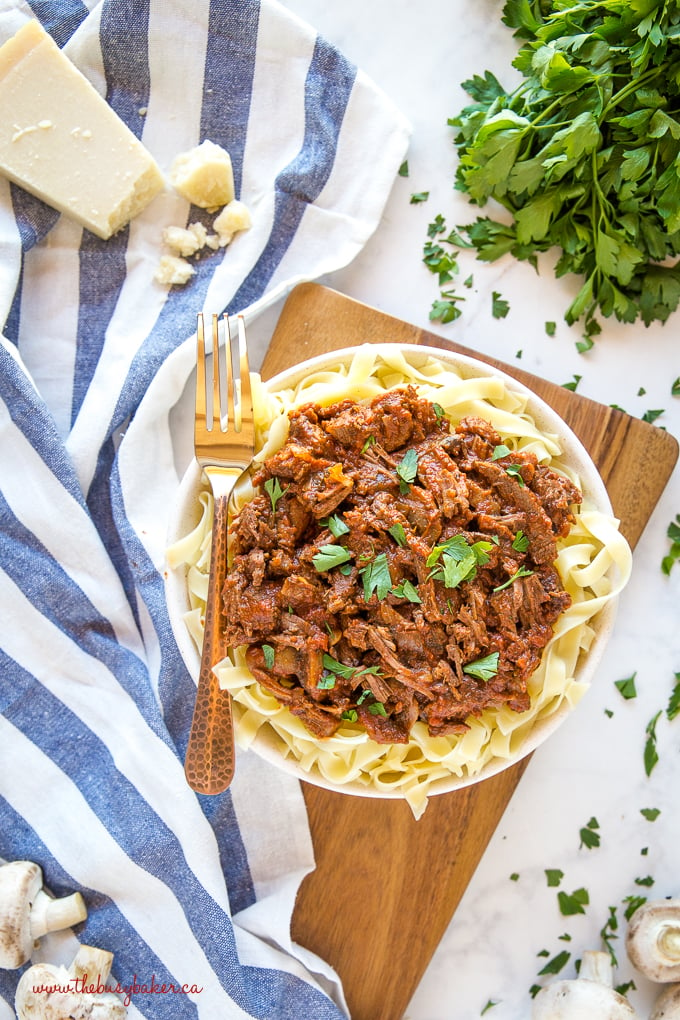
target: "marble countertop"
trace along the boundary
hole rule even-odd
[[[530,986],[552,979],[538,976],[545,963],[564,950],[572,955],[559,976],[571,977],[584,950],[603,948],[602,929],[616,937],[610,942],[618,958],[615,983],[635,982],[629,997],[641,1017],[647,1017],[657,989],[629,966],[624,945],[628,896],[680,896],[677,849],[680,842],[680,814],[675,789],[680,773],[680,718],[669,722],[664,713],[680,667],[680,564],[666,577],[660,563],[669,546],[665,531],[680,509],[680,476],[676,469],[635,552],[632,578],[622,597],[614,634],[593,686],[573,717],[535,754],[408,1009],[408,1020],[467,1020],[483,1014],[497,1020],[524,1020],[531,1014]],[[593,349],[582,355],[575,349],[581,330],[567,326],[562,315],[577,289],[575,280],[553,278],[550,255],[541,262],[540,273],[509,258],[487,266],[462,252],[460,281],[474,273],[461,318],[445,326],[428,322],[429,308],[438,295],[437,281],[421,263],[428,223],[440,212],[450,224],[470,222],[476,212],[453,187],[455,152],[447,121],[468,101],[459,82],[489,68],[507,85],[515,74],[510,65],[517,44],[500,20],[501,0],[429,0],[416,6],[406,0],[349,0],[325,5],[316,0],[287,0],[286,6],[314,26],[377,83],[409,119],[413,128],[408,177],[397,179],[378,229],[354,263],[320,281],[372,306],[562,385],[580,376],[577,392],[606,404],[616,404],[638,418],[650,409],[664,409],[655,424],[680,437],[680,397],[671,395],[671,384],[680,374],[680,311],[665,326],[621,325],[607,319]],[[557,889],[547,885],[546,868],[563,871],[561,890],[586,889],[590,900],[583,914],[565,918],[558,909]],[[647,777],[643,761],[647,724],[662,709],[656,732],[659,763]],[[250,338],[264,343],[281,309],[277,305],[255,323]],[[581,847],[579,832],[596,818],[600,846]],[[614,683],[635,674],[637,698],[624,700]],[[505,319],[492,316],[492,292],[498,292],[511,306]],[[430,191],[426,203],[410,204],[411,192]],[[557,322],[555,337],[546,335],[545,321]],[[654,822],[640,813],[658,808]]]

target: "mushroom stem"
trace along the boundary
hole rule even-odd
[[[110,974],[113,962],[113,954],[105,950],[90,946],[82,945],[79,949],[69,969],[74,978],[89,979],[93,981],[98,978],[100,984],[105,985]]]
[[[34,939],[38,939],[49,932],[62,930],[70,927],[86,919],[87,911],[82,895],[78,892],[62,898],[54,898],[46,893],[44,889],[40,889],[35,896],[30,913],[30,923],[31,933]]]
[[[680,961],[680,927],[670,925],[661,932],[658,941],[659,947],[664,954],[671,959]]]
[[[680,984],[674,984],[663,987],[664,989],[656,1000],[651,1014],[649,1020],[678,1020],[680,1017]]]
[[[582,955],[581,966],[579,972],[579,978],[593,981],[611,988],[613,987],[613,968],[610,954],[600,950],[585,950]]]

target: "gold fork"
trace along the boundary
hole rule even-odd
[[[235,762],[232,709],[230,694],[221,688],[212,668],[227,654],[222,591],[227,571],[227,512],[230,495],[236,482],[252,461],[254,452],[254,423],[244,319],[238,315],[238,356],[236,369],[232,367],[229,317],[224,314],[221,329],[218,315],[212,315],[212,356],[206,357],[203,315],[199,313],[197,328],[197,374],[194,442],[196,457],[210,483],[214,498],[211,556],[202,653],[196,702],[185,760],[185,774],[191,789],[204,794],[217,794],[226,789],[233,779]],[[222,411],[226,384],[226,423]],[[207,395],[212,392],[212,408],[208,408]],[[221,348],[224,352],[224,360],[219,357]]]

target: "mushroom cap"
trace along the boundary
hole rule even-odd
[[[637,1017],[637,1013],[626,999],[613,989],[598,982],[582,978],[571,980],[561,980],[544,987],[536,996],[533,1003],[532,1020],[600,1020],[630,1020]]]
[[[119,997],[111,992],[83,992],[77,983],[73,968],[67,968],[44,963],[37,963],[28,968],[23,974],[17,986],[15,1001],[17,1020],[126,1020],[127,1008]],[[104,953],[105,958],[111,954]]]
[[[626,938],[626,948],[631,963],[650,980],[661,983],[680,982],[680,899],[650,901],[637,908],[631,919]]]
[[[655,1002],[652,1012],[650,1016],[650,1020],[678,1020],[680,1017],[680,984],[671,985],[664,989]]]
[[[82,996],[76,991],[72,976],[65,968],[44,963],[31,965],[23,974],[18,983],[15,996],[15,1007],[18,1020],[83,1020],[88,1014],[82,1011]],[[56,989],[50,993],[43,989]]]
[[[28,861],[13,861],[0,866],[0,969],[16,969],[28,960],[34,947],[34,940],[31,933],[30,918],[31,905],[42,886],[43,880],[41,868],[35,863]]]

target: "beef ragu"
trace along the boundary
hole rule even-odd
[[[246,663],[258,682],[297,717],[316,738],[331,737],[344,719],[360,723],[378,743],[405,743],[416,720],[423,720],[432,736],[463,732],[469,715],[478,716],[485,708],[506,706],[519,713],[530,707],[527,683],[553,633],[553,622],[571,603],[555,568],[556,538],[568,534],[581,493],[567,478],[540,464],[532,453],[510,452],[490,423],[478,417],[465,418],[453,429],[439,406],[421,398],[411,386],[385,392],[366,404],[346,399],[325,408],[311,403],[291,412],[287,443],[258,469],[252,480],[260,491],[233,521],[230,539],[234,559],[223,590],[229,645],[247,645]]]

